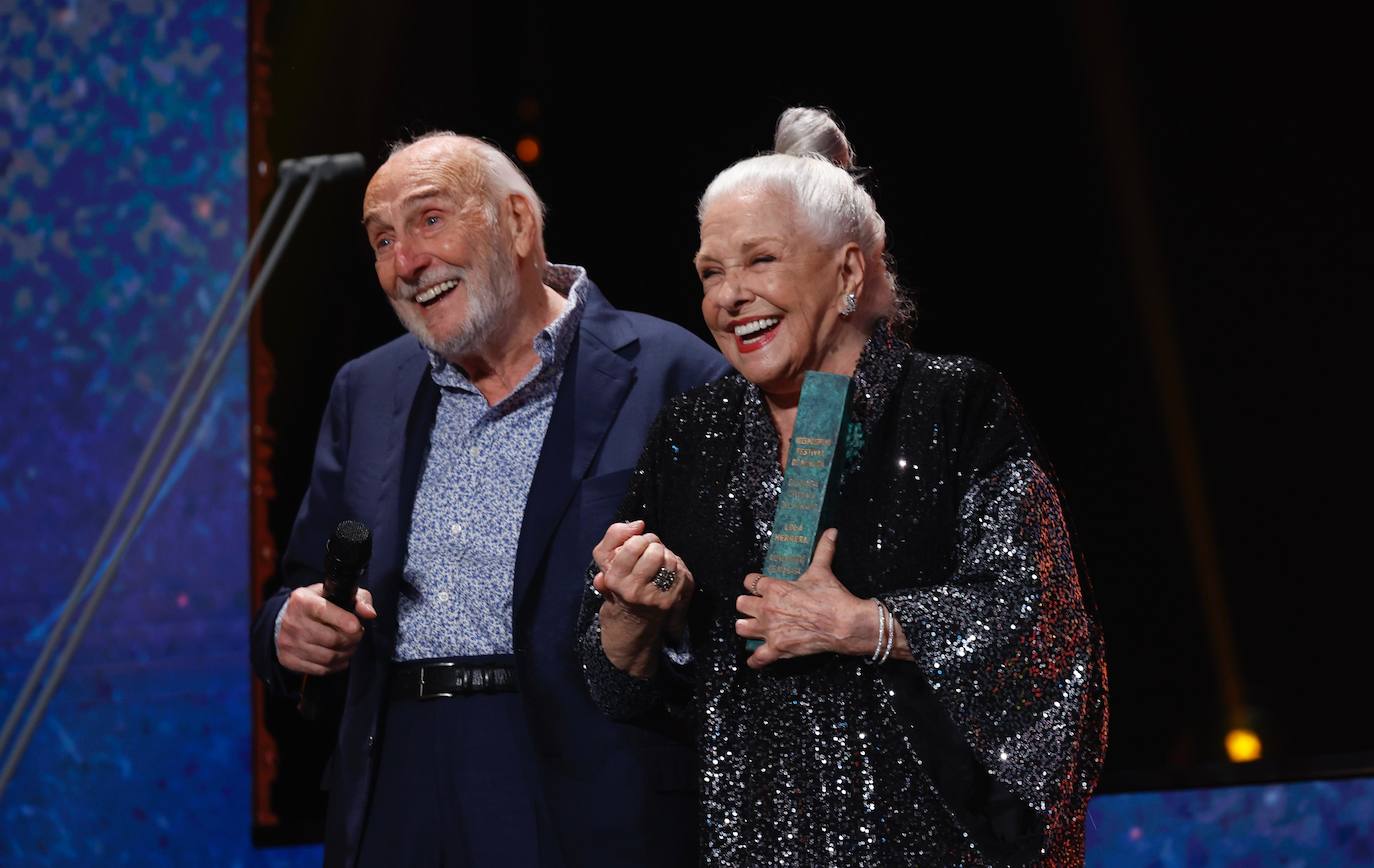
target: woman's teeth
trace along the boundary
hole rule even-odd
[[[739,325],[734,328],[734,333],[740,340],[746,340],[752,336],[757,336],[762,332],[776,325],[780,322],[780,318],[764,318],[755,320]]]
[[[427,304],[435,300],[458,285],[459,280],[451,279],[434,285],[415,296],[415,301],[420,304]]]

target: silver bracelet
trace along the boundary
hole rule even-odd
[[[895,618],[887,607],[880,602],[879,604],[887,615],[888,621],[888,633],[886,646],[882,654],[881,658],[877,661],[878,665],[885,663],[889,657],[894,646],[895,634]]]
[[[883,648],[886,624],[886,608],[875,597],[874,601],[878,609],[879,631],[874,653],[870,658],[867,658],[867,662],[875,664],[878,662]]]
[[[879,630],[874,652],[872,656],[866,659],[866,663],[877,664],[880,659],[888,626],[886,608],[875,597],[874,601],[878,609],[878,622]]]

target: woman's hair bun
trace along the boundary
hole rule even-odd
[[[826,158],[839,167],[848,170],[855,166],[855,153],[835,117],[826,108],[794,107],[787,109],[780,115],[775,128],[774,149],[776,153],[803,156],[815,154]]]

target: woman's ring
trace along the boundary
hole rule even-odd
[[[660,590],[665,592],[671,589],[677,577],[676,571],[665,567],[658,570],[652,580],[652,584]]]

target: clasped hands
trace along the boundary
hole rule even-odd
[[[592,587],[605,598],[599,612],[602,646],[609,660],[618,668],[636,677],[648,678],[657,670],[657,658],[665,635],[674,640],[680,638],[686,625],[687,610],[695,587],[691,572],[679,557],[664,545],[656,534],[646,532],[643,520],[612,524],[593,550],[593,559],[598,568]],[[654,581],[662,569],[674,575],[671,585],[665,589]]]
[[[685,563],[654,534],[646,532],[644,521],[612,524],[592,554],[599,568],[592,585],[605,598],[600,611],[603,650],[614,665],[636,677],[647,678],[655,672],[664,636],[674,640],[681,636],[695,583]],[[859,656],[872,654],[877,640],[878,618],[872,601],[853,596],[830,571],[838,531],[831,529],[823,534],[809,568],[795,581],[785,581],[751,573],[742,582],[748,592],[736,600],[737,611],[746,616],[736,622],[737,635],[764,641],[747,659],[747,665],[758,670],[780,659],[830,652]],[[675,571],[677,579],[666,592],[652,582],[660,569]]]

